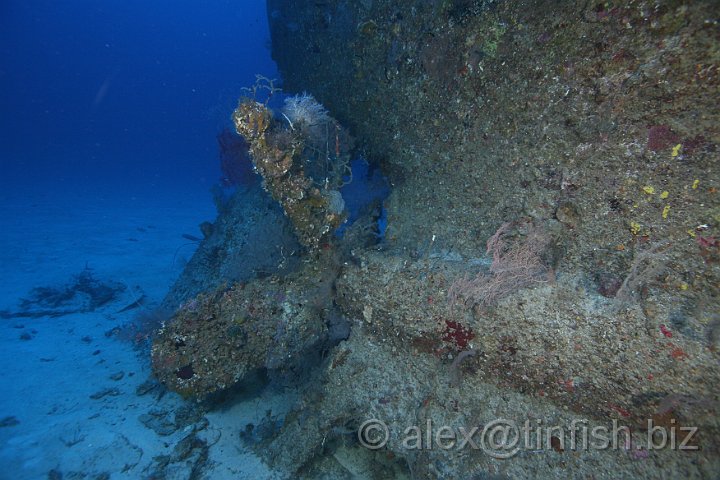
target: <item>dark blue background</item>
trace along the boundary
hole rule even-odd
[[[0,0],[0,173],[4,184],[58,182],[121,186],[142,183],[207,188],[220,178],[215,135],[226,124],[243,87],[254,83],[255,73],[277,76],[270,54],[264,1],[214,0],[206,1],[90,0]]]

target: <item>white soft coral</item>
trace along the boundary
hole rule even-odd
[[[328,112],[312,95],[303,92],[303,94],[286,98],[282,112],[289,122],[292,129],[300,128],[300,129],[323,125],[331,122]]]

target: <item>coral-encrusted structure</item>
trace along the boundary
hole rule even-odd
[[[644,433],[649,420],[699,426],[704,452],[691,458],[653,451],[650,463],[626,452],[580,454],[593,468],[583,471],[569,452],[542,454],[548,463],[541,467],[528,454],[498,463],[481,454],[410,450],[395,442],[389,450],[407,459],[414,478],[457,478],[497,474],[517,478],[557,476],[559,471],[575,476],[658,476],[673,471],[710,479],[719,468],[717,411],[720,398],[718,264],[698,249],[696,237],[720,234],[720,171],[717,167],[720,111],[711,107],[720,92],[718,2],[421,2],[417,1],[329,2],[269,0],[273,51],[288,90],[311,92],[352,131],[371,157],[380,161],[395,187],[389,199],[386,254],[364,253],[340,275],[337,300],[349,317],[357,319],[342,369],[329,370],[320,417],[332,425],[332,405],[339,404],[336,421],[355,408],[358,423],[369,417],[386,419],[394,433],[428,418],[451,425],[483,425],[498,417],[542,418],[547,422],[569,424],[566,412],[579,412],[601,425],[615,418]],[[494,306],[447,312],[446,293],[457,278],[477,278],[492,261],[483,254],[486,242],[503,223],[527,218],[553,236],[543,256],[552,278],[530,289],[517,291]],[[447,320],[469,327],[476,333],[469,346],[479,352],[461,363],[462,383],[457,390],[444,388],[452,358],[436,358]],[[658,407],[664,397],[680,394],[703,400],[704,407],[686,405],[662,416]],[[372,393],[355,400],[337,384],[346,381],[362,391]],[[672,339],[662,333],[661,324],[673,332]],[[378,380],[399,370],[392,380]],[[653,251],[651,264],[643,263]]]
[[[247,282],[236,283],[230,287],[199,295],[180,306],[172,321],[159,330],[152,348],[152,366],[156,376],[168,387],[187,396],[200,397],[229,387],[257,369],[272,369],[276,375],[310,362],[328,341],[328,323],[325,319],[332,308],[331,288],[334,277],[337,273],[336,256],[328,251],[293,273],[280,277],[274,276]]]
[[[320,164],[323,168],[327,165],[335,165],[341,161],[339,151],[334,159],[328,154],[322,157],[314,145],[318,140],[311,125],[306,125],[306,121],[298,124],[298,130],[292,123],[285,125],[274,121],[272,112],[266,105],[251,98],[242,99],[232,116],[238,134],[248,142],[253,162],[257,170],[263,178],[264,186],[279,203],[294,226],[299,240],[304,245],[312,249],[318,248],[321,242],[341,224],[345,218],[344,203],[335,185],[314,178],[306,171],[309,166]],[[332,124],[332,130],[326,134],[336,138],[335,130],[340,131],[340,126],[324,115],[322,119],[325,125]]]
[[[356,464],[342,460],[349,447],[365,459],[356,431],[367,419],[380,419],[391,434],[368,468],[368,477],[391,478],[388,458],[396,459],[408,477],[427,479],[476,478],[660,478],[674,476],[715,479],[720,468],[720,316],[718,241],[720,234],[720,170],[717,166],[720,112],[715,106],[720,92],[720,4],[711,1],[589,2],[532,0],[528,2],[382,0],[346,2],[268,0],[273,50],[288,92],[309,92],[350,130],[369,158],[383,168],[394,188],[386,202],[387,228],[382,245],[371,244],[358,228],[331,245],[340,259],[326,295],[353,326],[351,336],[331,350],[278,434],[266,440],[262,452],[270,463],[299,477],[330,471],[330,478],[348,477]],[[403,440],[403,432],[413,426],[432,436],[432,426],[471,429],[495,424],[499,418],[567,429],[501,459],[481,448],[420,448]],[[529,245],[532,230],[517,227],[531,224],[548,237],[533,255],[529,277],[488,302],[479,293],[447,297],[453,283],[463,279],[495,280],[486,242],[507,222],[514,226],[502,232],[509,245]],[[290,134],[269,140],[273,120],[262,104],[241,104],[239,131],[260,151],[258,170],[266,169],[268,178],[292,179],[293,162],[285,154],[302,148]],[[605,428],[614,423],[627,426],[632,435],[612,448],[568,448],[570,425]],[[690,445],[700,449],[648,448],[647,439],[653,428],[699,428]],[[295,189],[281,186],[276,198],[288,204]],[[311,240],[321,232],[312,228],[298,227]]]

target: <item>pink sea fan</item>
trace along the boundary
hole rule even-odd
[[[492,257],[492,262],[488,273],[480,273],[473,277],[464,276],[453,282],[448,292],[448,299],[451,306],[465,305],[469,302],[474,304],[487,305],[495,303],[504,297],[519,290],[530,286],[536,283],[543,283],[547,281],[548,269],[541,256],[549,244],[550,238],[546,233],[538,228],[534,227],[529,228],[524,238],[509,241],[507,236],[513,224],[505,223],[488,239],[486,253]]]

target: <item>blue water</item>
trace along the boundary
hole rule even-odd
[[[216,1],[206,2],[174,1],[35,1],[4,1],[0,3],[0,152],[2,156],[3,182],[16,179],[38,183],[55,177],[112,185],[134,183],[181,184],[189,188],[208,188],[219,176],[215,136],[223,126],[230,126],[229,116],[243,87],[253,83],[257,73],[276,78],[276,68],[271,59],[264,1]]]
[[[0,1],[0,221],[0,364],[0,479],[70,478],[71,474],[117,478],[150,478],[158,455],[170,454],[184,431],[162,436],[142,422],[149,411],[175,412],[184,402],[175,394],[138,393],[150,374],[146,344],[136,331],[123,328],[139,318],[138,311],[157,308],[197,246],[187,239],[202,237],[198,224],[216,218],[211,189],[221,180],[217,135],[228,126],[242,88],[254,83],[256,74],[278,77],[271,57],[264,1],[86,1]],[[260,461],[215,438],[216,452],[233,451],[233,455],[212,454],[213,478],[272,478]],[[239,404],[209,421],[219,428],[234,429],[263,417],[268,404],[281,412],[283,399],[264,392],[265,397],[250,404]],[[96,306],[92,295],[72,289],[89,278],[101,293],[106,286],[115,293]]]

